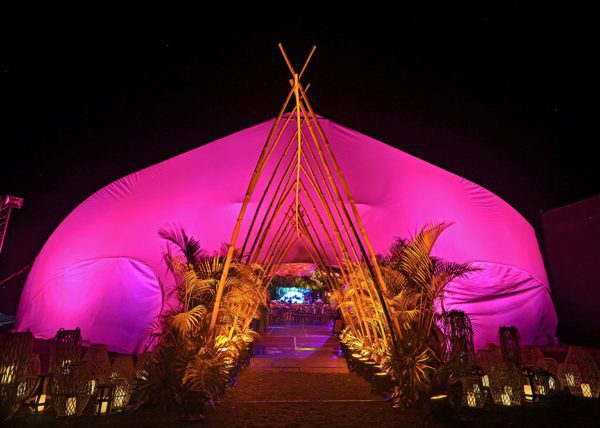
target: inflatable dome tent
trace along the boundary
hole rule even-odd
[[[159,229],[175,225],[182,226],[208,250],[217,250],[229,239],[258,156],[273,124],[271,120],[210,143],[117,180],[92,195],[71,212],[50,237],[39,254],[27,279],[17,315],[17,327],[19,331],[31,330],[37,338],[52,338],[58,329],[80,327],[85,342],[106,344],[110,351],[133,353],[143,349],[148,340],[148,328],[165,307],[164,295],[173,284],[162,258],[166,243],[157,235]],[[474,322],[476,348],[496,340],[498,326],[517,325],[524,344],[544,344],[555,335],[557,320],[541,255],[533,228],[517,211],[491,192],[467,180],[327,119],[320,119],[321,124],[343,171],[376,253],[385,253],[396,237],[408,237],[428,223],[446,221],[454,223],[440,238],[433,254],[451,261],[472,262],[480,270],[450,284],[445,302],[447,307],[464,310]],[[286,262],[305,262],[306,256],[300,248],[288,254]],[[256,209],[257,201],[251,199],[247,212]]]

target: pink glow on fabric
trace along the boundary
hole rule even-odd
[[[169,291],[173,282],[164,265],[161,255],[166,245],[156,234],[161,227],[182,226],[208,250],[218,250],[223,242],[228,242],[256,161],[273,121],[268,121],[198,148],[115,181],[94,194],[71,212],[47,241],[30,272],[19,306],[16,325],[20,331],[30,329],[37,337],[52,338],[58,328],[80,327],[87,343],[105,343],[110,351],[139,352],[147,341],[147,329],[164,307],[160,283]],[[514,325],[519,328],[523,343],[542,344],[555,334],[557,321],[539,248],[533,229],[520,214],[493,193],[469,181],[355,131],[322,118],[322,124],[350,187],[376,252],[385,253],[395,237],[409,237],[429,222],[446,221],[455,223],[440,238],[433,254],[449,260],[475,262],[483,269],[467,279],[451,283],[448,304],[467,311],[476,326],[475,342],[478,348],[495,339],[499,325]],[[308,262],[305,251],[298,245],[287,257],[288,262]],[[254,213],[261,190],[259,186],[249,206],[247,216]]]

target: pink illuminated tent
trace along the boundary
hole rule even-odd
[[[20,331],[30,329],[37,337],[52,338],[58,328],[80,328],[85,342],[106,344],[111,351],[130,353],[140,351],[148,341],[147,329],[164,307],[164,293],[173,285],[161,257],[166,244],[157,236],[159,228],[181,225],[208,250],[216,250],[229,239],[250,177],[273,121],[268,121],[198,148],[115,181],[92,195],[74,210],[53,233],[37,258],[28,278],[20,302],[17,324]],[[550,296],[548,281],[534,231],[519,213],[493,193],[469,181],[338,124],[322,118],[322,124],[350,187],[376,253],[384,253],[396,237],[409,237],[428,222],[446,221],[455,223],[441,236],[433,254],[454,261],[471,261],[482,270],[452,284],[446,299],[448,305],[465,311],[473,321],[477,348],[496,340],[498,326],[517,325],[525,344],[544,344],[554,337],[557,320]],[[300,247],[288,255],[288,262],[304,262],[306,255]],[[256,201],[251,201],[248,212],[256,208]]]

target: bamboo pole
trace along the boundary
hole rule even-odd
[[[345,266],[345,269],[350,269],[351,273],[355,270],[354,264],[350,262],[350,257],[336,222],[335,221],[321,189],[318,183],[310,165],[307,160],[306,162],[310,175],[302,164],[303,171],[306,177],[319,198],[321,199],[321,203],[324,208],[333,228],[341,251],[344,256],[348,261],[348,263],[340,263],[340,266]],[[361,316],[361,322],[366,321],[365,313],[367,312],[363,300],[364,298],[362,294],[357,294],[358,298],[353,301],[356,309]],[[366,331],[368,339],[374,339],[376,343],[378,343],[378,339],[374,331],[372,336],[369,328],[365,323],[364,331]],[[356,281],[351,280],[352,276],[348,276],[346,281],[349,285],[356,286]],[[355,273],[353,277],[357,277]]]
[[[301,157],[302,143],[302,137],[300,115],[300,100],[298,88],[298,74],[294,74],[294,88],[296,105],[297,139],[297,157],[296,180],[296,196],[295,200],[296,204],[296,231],[299,236],[298,225],[299,194],[300,168]]]
[[[294,91],[293,87],[289,93],[277,117],[273,126],[270,131],[252,176],[236,221],[229,246],[222,274],[217,288],[217,292],[209,326],[209,335],[213,336],[215,326],[217,321],[219,309],[223,293],[224,285],[226,281],[233,256],[237,239],[245,214],[249,202],[257,182],[261,175],[266,161],[265,155],[274,131],[277,127]],[[305,70],[314,52],[314,48],[304,62],[303,70]],[[279,44],[281,49],[283,45]]]
[[[285,248],[281,255],[281,257],[280,261],[287,256],[288,253],[298,239],[297,235],[292,234],[292,238]],[[270,276],[267,281],[263,287],[264,290],[267,290],[272,281],[273,277],[274,276]],[[252,320],[252,318],[249,319],[245,321],[244,329],[248,328],[249,324]],[[252,313],[254,314],[258,308],[258,306],[257,306],[253,309]]]
[[[266,212],[265,213],[262,220],[250,250],[248,259],[252,262],[256,260],[259,256],[255,253],[257,244],[262,245],[261,239],[263,232],[263,228],[265,227],[267,219],[270,214],[273,207],[280,204],[282,196],[286,194],[286,190],[291,182],[293,175],[292,173],[293,157],[289,162],[283,175],[272,197]],[[281,189],[283,183],[283,190],[278,199],[278,194]]]
[[[293,211],[290,205],[287,210],[284,214],[284,219],[280,223],[275,233],[271,242],[267,248],[267,251],[263,260],[263,266],[265,261],[270,259],[271,252],[273,251],[273,247],[277,245],[277,242],[284,233],[284,226],[288,227],[289,219],[287,222],[285,221]]]
[[[307,126],[325,170],[344,214],[352,231],[370,274],[377,282],[379,286],[375,288],[387,322],[391,331],[393,326],[399,329],[399,325],[397,319],[391,317],[387,303],[383,295],[386,289],[376,258],[369,241],[359,214],[348,186],[330,147],[314,111],[299,81],[298,85],[302,98],[301,109],[306,119]],[[339,190],[335,182],[332,178],[328,162],[325,158],[320,142],[315,133],[311,122],[313,120],[322,139],[326,150],[333,163],[335,169],[341,182],[358,224],[364,239],[368,242],[367,247],[371,257],[368,256],[360,238],[345,206]],[[396,345],[395,336],[392,333],[391,338],[394,348]],[[305,103],[308,112],[303,108]],[[398,330],[398,334],[401,334],[401,330]]]
[[[305,138],[306,142],[305,146],[308,148],[308,152],[313,163],[314,163],[330,199],[344,231],[355,259],[357,263],[360,263],[360,259],[358,256],[353,240],[350,235],[348,228],[341,213],[335,198],[332,192],[331,186],[318,161],[311,147],[310,140]],[[307,165],[315,181],[319,181],[314,170],[310,166],[310,162],[307,161]]]
[[[243,256],[246,247],[249,239],[252,233],[254,225],[266,196],[272,184],[282,162],[292,146],[293,138],[288,142],[283,154],[280,157],[265,189],[261,197],[256,209],[251,223],[245,238],[244,243],[242,247],[241,254]],[[292,116],[291,113],[282,126],[278,135],[276,138],[276,142],[273,147],[277,144],[288,124]]]
[[[226,281],[233,256],[237,239],[245,214],[247,207],[256,185],[264,167],[264,160],[274,132],[277,127],[293,93],[293,88],[289,93],[270,131],[265,144],[261,152],[249,184],[235,224],[228,250],[222,274],[217,288],[217,292],[209,326],[209,335],[214,335],[214,329],[217,321],[219,309],[223,293],[224,285]]]
[[[262,248],[270,230],[273,222],[280,210],[284,203],[286,202],[294,187],[294,183],[289,183],[287,190],[283,193],[281,195],[280,199],[277,204],[268,222],[264,231],[261,236],[258,246],[252,257],[252,261],[257,261],[260,255]]]
[[[321,257],[312,238],[312,234],[308,231],[308,227],[304,224],[302,230],[301,237],[302,237],[311,244],[309,245],[303,242],[305,248],[309,254],[315,264],[318,265],[312,252],[318,256]],[[350,327],[355,336],[357,332],[355,321],[350,315],[345,314],[345,311],[340,307],[344,319]],[[359,328],[363,337],[369,337],[370,332],[366,330],[362,322],[359,323]],[[350,298],[353,302],[354,310],[358,310],[355,297],[351,294]],[[336,280],[333,274],[327,271],[327,276],[331,278],[334,282]],[[321,258],[322,263],[330,270],[329,266],[326,265]],[[331,289],[334,290],[336,289],[330,285]],[[315,234],[318,235],[315,230]]]
[[[270,268],[278,256],[276,251],[281,250],[282,246],[280,242],[287,242],[290,238],[293,233],[294,229],[293,224],[291,221],[291,217],[286,217],[286,221],[280,237],[275,245],[271,246],[271,250],[270,254],[267,254],[264,261],[265,267],[268,273]]]

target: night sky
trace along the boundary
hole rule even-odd
[[[598,104],[598,14],[595,10],[534,8],[447,10],[406,11],[400,14],[382,9],[344,17],[341,10],[317,10],[313,14],[272,16],[254,11],[232,19],[233,3],[222,13],[209,14],[208,10],[123,9],[96,2],[92,6],[64,9],[4,11],[0,16],[0,136],[1,145],[0,194],[14,194],[26,198],[23,209],[14,213],[0,260],[0,280],[32,260],[58,223],[78,204],[101,187],[122,176],[275,116],[288,90],[288,71],[276,46],[281,40],[295,64],[300,64],[314,42],[319,47],[304,80],[311,83],[310,99],[320,114],[480,184],[505,199],[540,230],[539,212],[599,194],[597,142]],[[0,290],[0,312],[14,313],[23,277]]]

